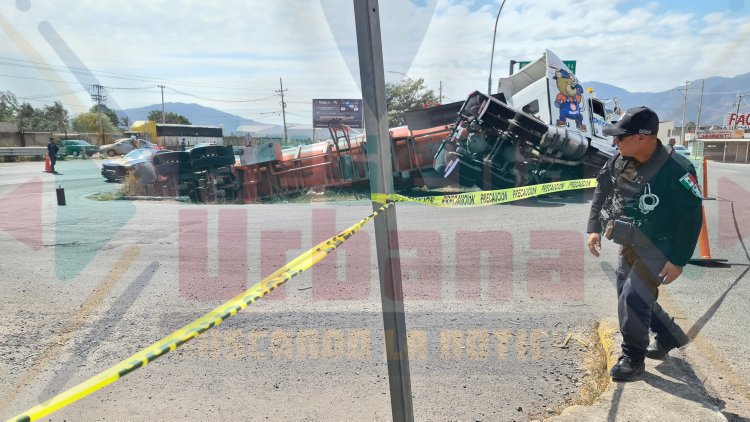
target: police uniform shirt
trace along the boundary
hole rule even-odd
[[[602,232],[600,212],[609,196],[610,205],[613,201],[618,214],[633,218],[638,228],[645,237],[664,254],[671,263],[680,266],[685,266],[693,254],[702,224],[702,195],[696,176],[695,168],[687,158],[678,154],[671,154],[658,172],[631,197],[623,199],[621,195],[615,195],[617,185],[625,180],[636,180],[639,168],[643,165],[630,158],[625,158],[617,154],[608,161],[597,176],[598,185],[595,191],[587,228],[587,233]],[[652,210],[644,209],[639,205],[647,190],[659,198],[658,205]],[[665,148],[659,140],[653,158]],[[653,203],[653,198],[647,198],[647,203]],[[612,214],[611,218],[618,217]]]

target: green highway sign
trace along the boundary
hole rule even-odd
[[[576,74],[576,61],[574,60],[564,60],[563,62],[570,70],[573,74]],[[519,64],[519,70],[525,66],[531,63],[530,61],[519,61],[515,62]]]

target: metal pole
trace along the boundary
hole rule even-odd
[[[684,103],[682,119],[681,136],[681,145],[685,146],[685,117],[687,105],[688,90],[688,86],[690,82],[691,81],[685,81],[686,86],[685,88],[684,99]]]
[[[700,129],[700,123],[702,107],[702,102],[704,91],[705,84],[705,80],[702,81],[701,93],[699,102],[699,106],[696,125],[696,141],[697,139],[697,133]]]
[[[739,118],[739,111],[743,95],[742,95],[738,93],[737,96],[737,102],[736,106],[735,121],[734,128],[736,131],[737,127]]]
[[[162,110],[162,124],[165,124],[165,113],[164,94],[164,90],[165,86],[163,85],[158,85],[161,89]]]
[[[514,65],[518,62],[512,59],[509,62],[509,76],[513,75],[514,67]]]
[[[393,421],[414,421],[403,297],[395,206],[391,206],[374,221],[382,308],[392,414]],[[353,0],[363,100],[371,192],[389,194],[394,192],[390,141],[388,131],[385,91],[385,83],[379,17],[378,0]],[[373,201],[373,211],[381,205]]]
[[[280,76],[280,90],[282,111],[282,115],[284,131],[284,139],[283,143],[285,146],[288,142],[288,137],[287,126],[285,116],[285,109],[286,105],[284,101],[284,91],[283,86],[282,79]]]
[[[492,91],[491,87],[492,83],[492,71],[494,55],[495,42],[498,22],[500,14],[505,3],[505,0],[503,1],[497,14],[494,28],[493,37],[490,65],[488,81],[488,88],[487,95],[491,95]]]

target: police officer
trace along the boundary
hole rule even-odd
[[[50,163],[50,173],[56,173],[55,166],[59,149],[59,148],[52,137],[50,137],[47,147],[48,152],[48,156]]]
[[[637,107],[628,110],[616,125],[607,126],[604,130],[605,135],[613,136],[619,152],[608,161],[597,176],[598,185],[594,194],[587,228],[589,251],[598,258],[601,247],[601,234],[620,245],[616,275],[619,326],[623,337],[622,355],[612,369],[610,374],[613,380],[626,381],[638,377],[645,369],[644,358],[664,359],[670,350],[687,344],[689,339],[657,302],[659,285],[668,284],[678,278],[694,251],[702,222],[701,192],[696,179],[695,169],[688,159],[666,147],[657,138],[659,123],[658,114],[646,107]],[[649,328],[656,333],[656,339],[649,344]]]

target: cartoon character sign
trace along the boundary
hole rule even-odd
[[[576,122],[576,126],[580,131],[585,131],[586,127],[583,123],[583,117],[581,105],[583,90],[582,86],[578,82],[576,76],[564,69],[560,69],[555,72],[554,78],[559,92],[556,97],[554,103],[560,110],[560,114],[556,124],[559,126],[567,126],[567,119],[571,119]]]

